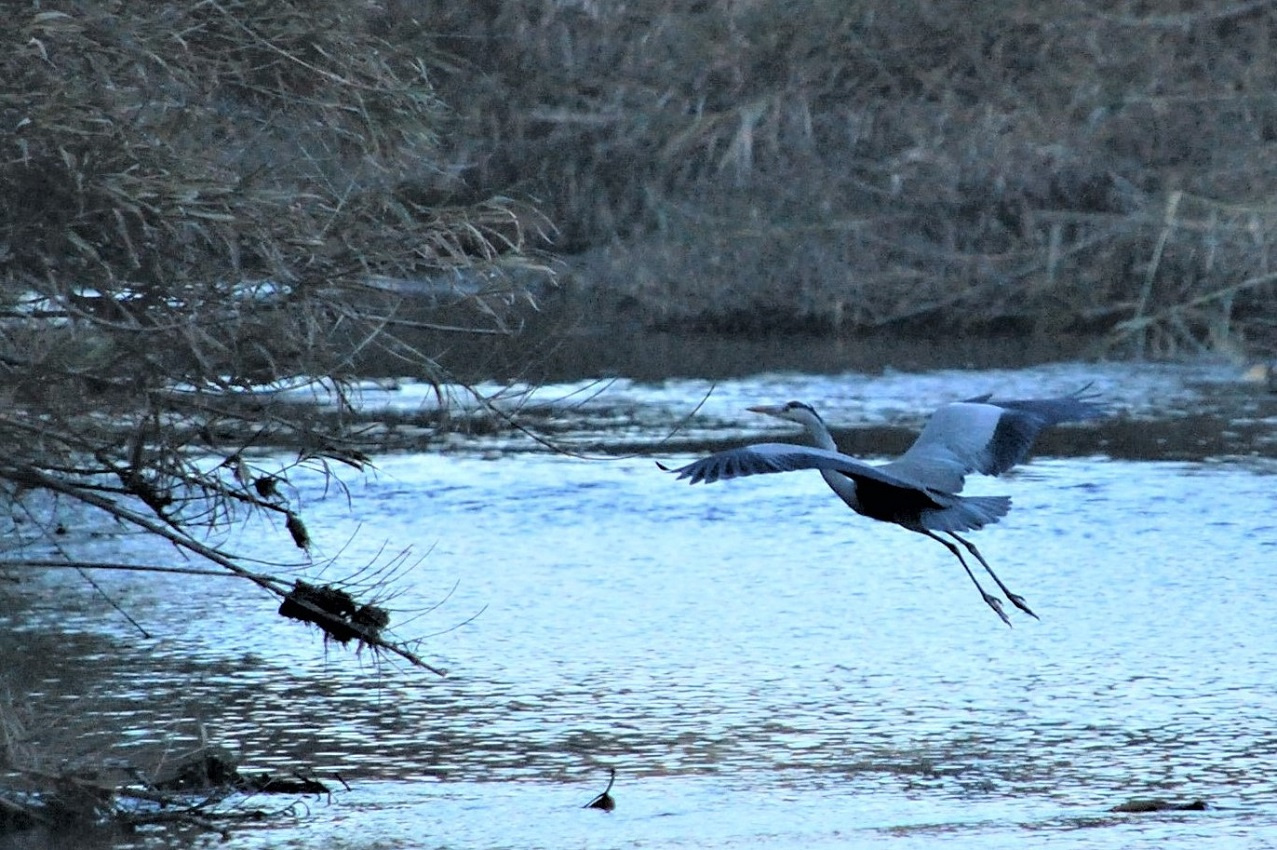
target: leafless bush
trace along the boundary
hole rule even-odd
[[[0,474],[10,500],[34,490],[57,493],[163,537],[186,551],[236,570],[234,556],[201,542],[201,532],[254,511],[279,513],[297,546],[308,545],[304,522],[263,483],[288,471],[249,471],[242,454],[252,445],[295,446],[300,463],[365,466],[348,418],[347,382],[371,359],[434,383],[448,380],[448,366],[414,343],[423,326],[450,333],[503,333],[534,295],[524,284],[545,269],[534,258],[549,225],[530,208],[498,196],[455,202],[456,169],[436,139],[445,112],[424,59],[373,34],[367,6],[337,1],[310,3],[243,0],[156,3],[132,0],[107,5],[3,3],[7,22],[0,59],[0,124],[6,128],[0,170]],[[311,417],[253,391],[308,383],[321,385],[337,405],[335,416]],[[222,470],[202,458],[210,454],[227,460]]]

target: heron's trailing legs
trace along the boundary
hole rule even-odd
[[[975,556],[1010,602],[1035,619],[1041,619],[1030,608],[1024,598],[1010,590],[995,573],[974,544],[953,532],[945,532],[965,547],[971,554]],[[981,594],[984,600],[999,616],[1007,625],[1011,624],[1003,609],[1000,599],[986,592],[980,584],[959,550],[954,544],[930,531],[925,529],[921,532],[941,543],[955,555]]]
[[[992,569],[973,543],[952,532],[945,532],[961,543],[972,554],[976,557],[1007,598],[1018,608],[1035,619],[1040,619],[1028,606],[1024,598],[1009,590]]]
[[[965,560],[956,545],[926,529],[921,529],[920,532],[945,546],[959,561],[981,594],[983,599],[1003,621],[1008,626],[1012,625],[1002,606],[1002,601],[997,597],[986,592]]]

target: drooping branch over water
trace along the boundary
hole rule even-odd
[[[448,112],[432,86],[431,58],[381,39],[369,8],[342,2],[139,3],[54,9],[10,2],[0,58],[0,122],[10,129],[0,159],[0,476],[4,498],[17,507],[38,493],[54,494],[153,535],[199,561],[241,577],[279,597],[285,615],[317,625],[330,637],[392,652],[421,667],[430,666],[386,630],[385,612],[366,599],[330,604],[348,589],[279,581],[247,566],[243,554],[208,542],[208,535],[259,514],[280,518],[286,547],[310,547],[306,518],[279,493],[295,469],[368,468],[347,394],[357,374],[372,368],[440,385],[453,381],[442,344],[423,341],[423,333],[470,336],[512,333],[549,271],[539,252],[549,241],[551,225],[529,206],[495,194],[458,201],[457,167],[438,140]],[[311,387],[336,400],[322,417],[280,400],[279,390]],[[270,447],[296,451],[294,463],[263,470],[247,460],[251,452]]]

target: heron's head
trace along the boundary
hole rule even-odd
[[[823,423],[818,413],[808,404],[798,401],[791,401],[783,405],[767,406],[758,406],[748,407],[749,411],[795,422],[805,426]]]

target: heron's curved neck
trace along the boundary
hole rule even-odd
[[[808,419],[804,424],[807,433],[817,447],[824,450],[837,451],[837,446],[829,430],[822,420],[813,416]]]

